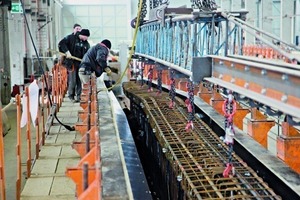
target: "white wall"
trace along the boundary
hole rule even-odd
[[[90,34],[89,41],[92,44],[100,42],[104,39],[109,39],[112,43],[112,49],[117,49],[119,44],[123,41],[131,40],[131,29],[130,25],[131,17],[130,15],[131,11],[131,0],[114,0],[108,1],[100,0],[96,1],[92,0],[87,1],[65,0],[63,1],[62,16],[62,35],[59,37],[62,38],[66,35],[71,33],[73,28],[74,23],[79,23],[82,27],[90,30]]]

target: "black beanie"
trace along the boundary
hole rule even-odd
[[[79,35],[83,35],[89,37],[90,35],[90,33],[88,29],[82,29],[79,34]]]
[[[111,42],[108,40],[106,39],[101,42],[101,43],[105,45],[108,49],[111,49]]]

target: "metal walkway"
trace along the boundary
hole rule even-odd
[[[147,183],[131,134],[126,118],[116,98],[112,92],[108,92],[102,82],[98,81],[97,85],[98,94],[98,103],[100,134],[101,162],[102,186],[102,199],[151,199],[151,194],[149,191]],[[40,152],[40,158],[36,160],[32,168],[31,176],[26,182],[21,194],[21,200],[51,200],[55,199],[72,200],[76,198],[76,185],[70,178],[65,175],[67,167],[74,167],[80,161],[80,157],[74,148],[72,150],[72,142],[80,140],[81,136],[77,131],[69,131],[54,120],[54,123],[50,130],[49,134],[46,138],[45,143]],[[56,116],[65,124],[74,124],[80,121],[78,117],[78,111],[81,110],[80,103],[71,103],[68,98],[64,98],[62,106]]]

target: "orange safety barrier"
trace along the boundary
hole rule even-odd
[[[72,145],[72,148],[75,149],[82,159],[96,144],[95,143],[95,140],[92,140],[90,135],[92,135],[95,133],[93,132],[87,132],[81,139],[81,141],[74,141]],[[94,135],[93,138],[95,138]]]
[[[20,127],[21,121],[21,100],[20,95],[16,95],[17,114],[17,142],[16,146],[17,162],[17,172],[16,189],[16,199],[18,200],[20,199],[21,189],[22,172],[21,163],[21,125]]]
[[[101,196],[102,192],[101,187],[102,187],[101,182],[101,177],[100,162],[97,162],[96,167],[96,175],[95,179],[88,187],[78,198],[78,200],[89,200],[93,199],[94,200],[98,200],[102,199]]]
[[[34,121],[35,129],[35,153],[34,160],[39,158],[40,146],[44,145],[45,141],[45,135],[46,131],[45,124],[48,122],[45,119],[45,115],[49,116],[50,112],[49,100],[45,99],[47,93],[51,93],[52,95],[51,99],[55,101],[52,102],[58,103],[56,107],[59,107],[60,103],[64,96],[66,91],[66,83],[62,80],[67,80],[67,76],[66,69],[61,66],[54,66],[53,69],[53,75],[52,77],[47,73],[40,78],[42,88],[41,91],[37,110],[38,112],[37,117]],[[17,166],[16,192],[16,199],[19,200],[20,198],[22,181],[22,169],[21,162],[22,164],[21,139],[21,114],[22,107],[21,100],[22,94],[16,95],[17,117],[17,142],[16,146]],[[31,176],[32,164],[33,160],[31,151],[32,135],[31,125],[30,102],[31,102],[30,95],[29,87],[26,85],[23,99],[25,96],[27,100],[25,105],[27,110],[25,114],[27,118],[26,125],[26,141],[27,147],[26,174],[26,178],[29,178]],[[46,81],[47,80],[48,91],[45,91]],[[37,80],[32,80],[35,81],[37,82]],[[47,98],[51,95],[47,96]]]
[[[26,132],[27,148],[27,162],[26,160],[27,172],[26,170],[27,177],[28,179],[31,175],[31,126],[30,117],[31,119],[30,112],[30,102],[29,93],[29,89],[27,86],[25,89],[25,95],[27,98],[26,106],[27,108],[27,114],[26,112],[27,118]]]
[[[3,128],[2,111],[2,107],[0,107],[0,187],[1,199],[4,200],[6,199],[6,193],[5,176],[5,171],[4,154],[4,150],[3,133]]]

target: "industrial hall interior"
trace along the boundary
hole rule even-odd
[[[300,0],[0,0],[0,132],[0,200],[209,200],[300,200]]]

